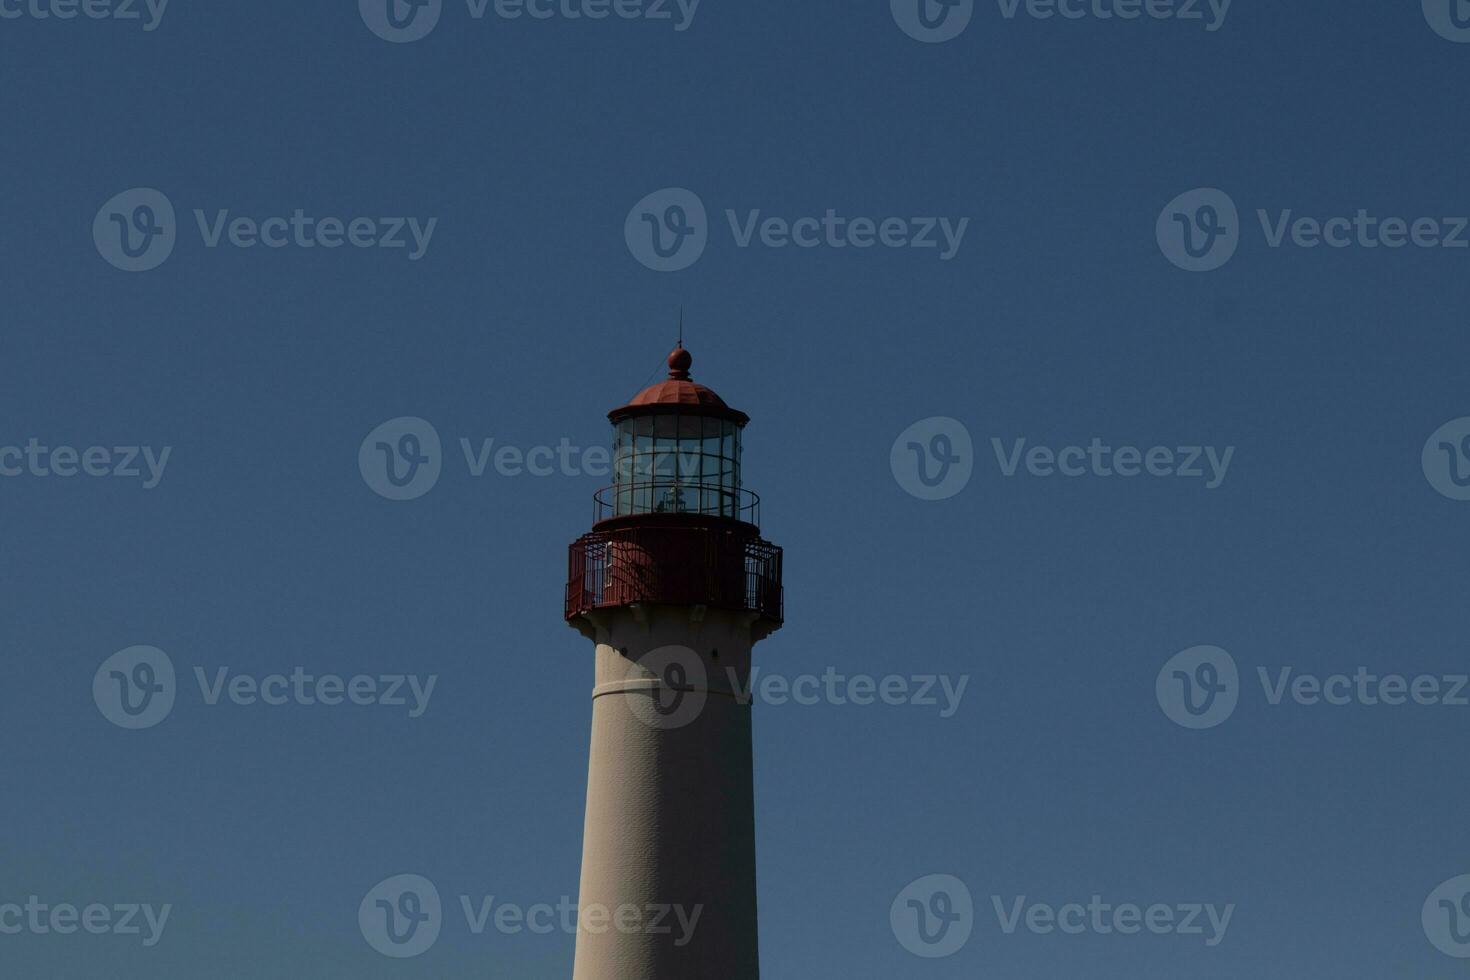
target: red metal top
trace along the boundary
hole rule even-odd
[[[607,417],[614,423],[636,416],[674,414],[684,414],[725,419],[743,427],[749,422],[749,417],[744,413],[730,407],[712,390],[691,380],[688,372],[693,358],[680,344],[668,357],[669,373],[667,379],[644,389],[627,404],[610,412]]]
[[[706,427],[702,423],[691,427],[698,435],[676,440],[674,446],[698,445],[712,428],[721,430],[716,440],[723,445],[711,456],[690,447],[697,461],[722,460],[720,483],[700,483],[703,464],[686,478],[653,470],[646,474],[621,475],[613,488],[597,493],[594,528],[571,545],[564,616],[574,623],[594,610],[643,605],[703,606],[756,613],[755,639],[781,626],[784,616],[781,549],[760,537],[756,496],[738,483],[738,435],[727,425]],[[750,419],[743,413],[731,408],[713,391],[690,380],[691,355],[680,344],[668,357],[668,379],[650,387],[608,416],[616,424],[629,417],[677,415],[719,419],[743,427]],[[660,446],[642,456],[672,455]],[[682,424],[664,427],[674,431],[686,428]]]

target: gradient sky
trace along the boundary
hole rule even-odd
[[[899,30],[887,4],[704,0],[692,22],[474,19],[454,0],[428,38],[392,45],[369,32],[353,3],[173,3],[156,30],[117,20],[0,19],[4,152],[2,445],[172,446],[164,480],[2,477],[5,684],[0,685],[0,901],[173,904],[158,946],[119,936],[0,935],[0,975],[23,977],[567,978],[574,937],[471,933],[457,913],[459,895],[528,905],[577,894],[590,711],[591,645],[560,622],[567,544],[588,527],[596,476],[470,476],[457,442],[599,446],[611,438],[604,414],[657,374],[685,303],[694,375],[754,418],[745,436],[745,484],[763,495],[763,532],[786,549],[787,626],[756,649],[767,672],[970,676],[963,708],[756,705],[762,963],[766,978],[1452,978],[1464,968],[1426,941],[1419,908],[1437,884],[1466,872],[1465,707],[1270,706],[1255,671],[1464,673],[1470,505],[1436,494],[1419,465],[1428,435],[1470,411],[1466,372],[1470,250],[1269,248],[1254,213],[1447,217],[1470,213],[1464,170],[1470,48],[1436,36],[1416,1],[1235,2],[1221,30],[1176,20],[1010,19],[984,0],[961,37],[923,45]],[[206,671],[438,674],[432,705],[420,719],[387,707],[205,705],[190,675]],[[1236,904],[1227,938],[1003,934],[990,896],[1060,904],[1097,895],[1111,902]],[[1236,447],[1227,480],[1002,477],[990,439],[1063,447],[1099,438],[1114,445]],[[252,216],[438,217],[431,248],[416,262],[399,250],[204,247],[192,209]],[[969,217],[962,250],[737,248],[723,212],[796,217]],[[358,932],[357,905],[376,882],[401,872],[428,876],[452,907],[437,945],[416,960],[380,957]],[[1240,708],[1218,729],[1187,732],[1159,710],[1154,678],[1171,655],[1201,643],[1228,649],[1244,675]],[[137,643],[164,649],[182,674],[176,708],[157,728],[126,732],[101,716],[90,685],[105,658]],[[90,231],[103,202],[132,187],[159,188],[179,211],[177,250],[157,270],[129,275],[102,261]],[[889,927],[889,906],[909,882],[936,873],[964,879],[979,906],[973,939],[946,960],[910,956]],[[1240,208],[1243,241],[1223,269],[1189,274],[1161,255],[1154,224],[1168,201],[1197,186],[1224,189]],[[446,445],[439,484],[418,500],[389,502],[364,484],[357,448],[375,426],[401,415],[430,420]],[[633,204],[664,187],[690,188],[710,210],[710,245],[691,268],[660,274],[634,260],[622,231]],[[888,466],[898,433],[932,415],[962,420],[975,442],[974,478],[956,497],[929,502],[905,493]]]

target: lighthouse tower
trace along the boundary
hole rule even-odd
[[[759,976],[751,722],[749,680],[752,646],[782,624],[781,549],[760,538],[757,496],[741,486],[741,437],[750,418],[689,377],[692,356],[680,346],[668,356],[669,376],[608,415],[614,427],[614,484],[595,494],[593,528],[570,546],[565,619],[596,645],[591,746],[574,980],[754,980]]]

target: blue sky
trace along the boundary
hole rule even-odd
[[[744,483],[761,495],[764,534],[785,548],[787,626],[756,649],[768,673],[968,678],[962,705],[755,705],[763,973],[777,977],[1449,977],[1464,967],[1432,945],[1419,916],[1430,891],[1470,870],[1464,847],[1463,719],[1470,706],[1271,703],[1258,674],[1454,676],[1466,671],[1464,574],[1470,504],[1437,492],[1420,459],[1431,433],[1470,414],[1464,373],[1470,248],[1271,245],[1270,230],[1306,217],[1434,218],[1442,239],[1470,209],[1462,168],[1470,47],[1436,34],[1419,3],[1235,3],[1218,19],[1044,17],[979,1],[964,32],[936,44],[913,39],[882,0],[837,5],[703,0],[690,18],[514,19],[447,0],[431,33],[405,44],[376,37],[353,3],[168,4],[158,21],[47,17],[2,0],[0,55],[7,174],[0,260],[7,304],[0,448],[42,444],[78,452],[0,479],[6,545],[0,902],[172,906],[156,946],[127,935],[0,934],[0,972],[13,976],[566,978],[574,937],[470,931],[459,897],[529,906],[577,894],[592,680],[591,645],[560,622],[567,544],[588,527],[596,474],[473,475],[461,448],[607,445],[606,412],[658,375],[683,304],[694,375],[746,413]],[[1005,933],[992,904],[1089,902],[1235,906],[1226,936]],[[428,706],[209,703],[194,677],[195,673],[438,676]],[[1225,478],[1006,475],[1001,458],[1024,446],[1233,450]],[[357,906],[379,881],[408,872],[434,881],[447,909],[438,943],[413,960],[381,957],[358,930]],[[140,644],[164,650],[179,675],[173,710],[155,727],[125,731],[98,711],[92,680],[109,656]],[[1238,707],[1217,727],[1191,731],[1162,711],[1155,680],[1172,656],[1203,644],[1227,650],[1238,668]],[[895,898],[931,874],[963,880],[976,905],[971,940],[945,959],[911,956],[889,921]],[[363,478],[358,449],[386,421],[422,418],[441,439],[438,482],[414,500],[388,500]],[[956,420],[970,438],[969,482],[943,500],[921,500],[889,466],[895,439],[936,416]],[[134,188],[155,188],[174,210],[172,251],[148,272],[115,268],[92,231],[140,220]],[[666,272],[624,230],[669,217],[670,188],[703,207],[703,252]],[[1216,190],[1236,209],[1223,265],[1191,273],[1155,227],[1202,220]],[[317,234],[403,240],[409,247],[236,246],[286,229],[298,208]],[[904,244],[777,246],[830,209],[847,230]],[[85,475],[90,448],[93,470],[123,471],[127,446],[170,451],[159,478]],[[960,228],[957,249],[906,244]]]

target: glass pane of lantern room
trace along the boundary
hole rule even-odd
[[[702,451],[702,419],[697,416],[680,416],[678,427],[678,455],[676,461],[676,477],[679,483],[685,485],[697,484],[700,480],[700,455]],[[686,507],[691,510],[699,510],[697,495],[690,495],[686,500]]]
[[[636,442],[637,451],[633,460],[632,477],[636,489],[634,508],[635,512],[646,512],[651,509],[651,481],[654,462],[653,450],[654,446],[654,421],[652,417],[644,416],[636,420],[637,435]]]
[[[652,451],[642,460],[637,479],[640,485],[640,498],[647,501],[640,512],[664,512],[670,509],[667,494],[671,479],[675,433],[674,418],[667,416],[654,416],[649,419]]]
[[[623,515],[631,512],[631,490],[627,488],[626,470],[628,457],[631,451],[633,431],[631,420],[624,420],[614,425],[613,462],[613,481],[615,489],[612,496],[613,510],[614,515]]]
[[[738,489],[738,445],[739,429],[733,423],[727,422],[724,425],[722,443],[722,474],[724,478],[721,482],[729,489]]]
[[[632,420],[625,420],[615,426],[614,455],[614,484],[621,484],[630,482],[629,477],[634,441],[634,430]]]
[[[657,486],[666,487],[676,482],[675,478],[677,458],[674,452],[658,451],[653,458],[652,482]]]
[[[710,456],[718,456],[720,452],[721,424],[720,420],[713,418],[704,418],[702,427],[703,435],[703,453]]]

